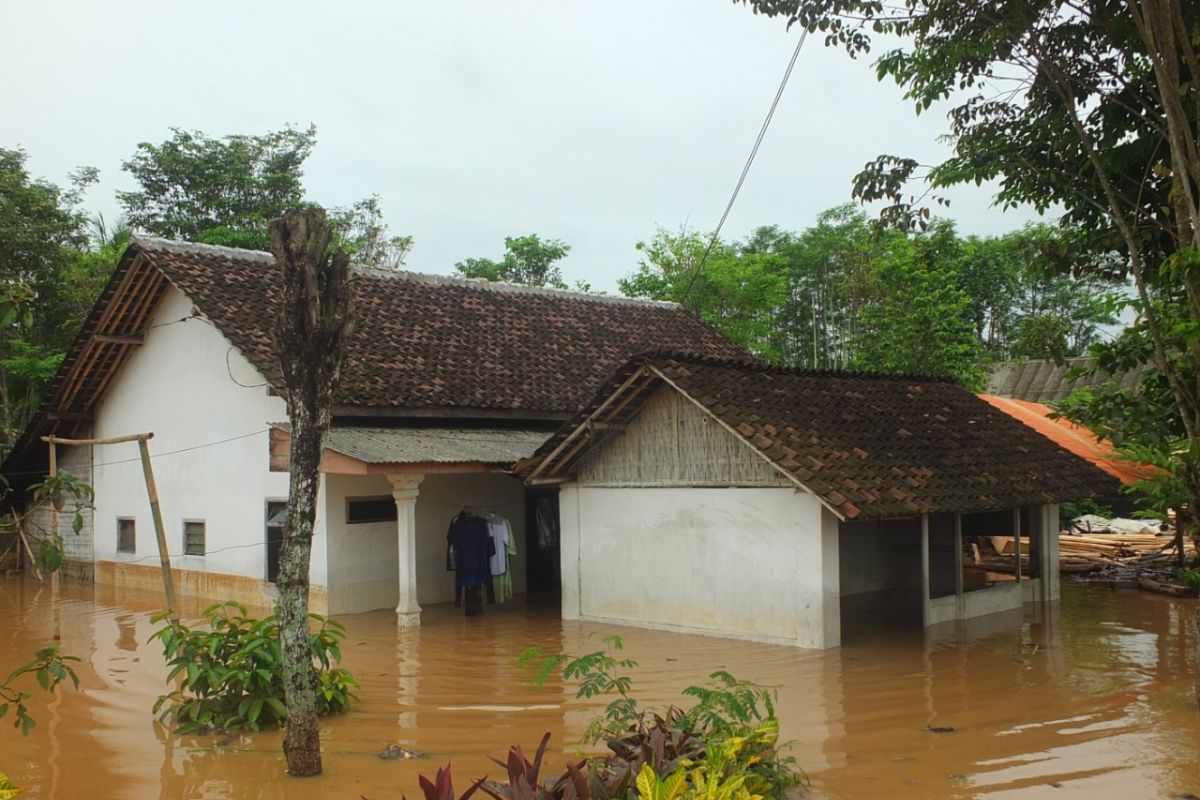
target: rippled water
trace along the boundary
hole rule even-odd
[[[419,797],[415,776],[451,759],[459,784],[498,769],[487,757],[502,756],[512,742],[532,749],[545,731],[553,733],[554,767],[573,749],[591,711],[559,684],[537,689],[524,684],[514,660],[530,644],[574,653],[597,648],[603,633],[621,633],[629,656],[641,662],[634,674],[635,691],[644,703],[665,703],[716,668],[779,687],[783,735],[812,779],[814,796],[828,798],[957,798],[1172,797],[1200,790],[1200,716],[1192,691],[1195,663],[1185,625],[1197,602],[1066,585],[1061,613],[1045,620],[1008,614],[936,631],[866,632],[828,653],[558,620],[555,608],[527,607],[520,601],[468,620],[451,608],[426,608],[423,628],[398,632],[391,612],[346,616],[345,664],[361,680],[361,698],[351,715],[324,722],[325,775],[300,781],[284,777],[278,732],[236,737],[172,737],[153,723],[150,707],[164,688],[161,650],[146,643],[157,598],[114,594],[90,587],[66,586],[61,603],[62,650],[81,657],[81,690],[34,696],[35,732],[25,739],[12,729],[0,730],[0,766],[33,798],[384,798]],[[26,579],[0,578],[0,669],[6,673],[50,640],[53,622],[48,590]],[[426,752],[430,760],[382,761],[375,754],[389,742]],[[954,728],[951,733],[930,733],[925,726]]]

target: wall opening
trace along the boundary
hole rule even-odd
[[[842,642],[871,632],[921,626],[923,622],[923,587],[920,519],[842,522],[839,527],[839,572],[841,593]]]

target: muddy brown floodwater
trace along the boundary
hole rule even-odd
[[[150,707],[165,687],[161,649],[147,643],[157,599],[68,584],[61,601],[62,652],[80,656],[81,690],[34,696],[31,709],[39,724],[28,738],[7,727],[0,731],[0,766],[33,798],[336,798],[382,800],[418,796],[417,775],[451,760],[461,789],[474,777],[500,771],[487,757],[502,756],[511,742],[533,748],[546,730],[552,733],[554,768],[573,750],[591,711],[565,686],[528,687],[514,663],[528,645],[576,653],[598,647],[600,634],[619,632],[637,667],[633,687],[643,703],[664,703],[717,668],[779,688],[782,731],[820,798],[1172,798],[1200,791],[1200,716],[1192,694],[1193,654],[1185,631],[1197,602],[1068,585],[1059,614],[1049,617],[998,616],[938,631],[862,632],[836,651],[821,652],[559,620],[554,608],[526,607],[520,600],[469,620],[449,608],[427,607],[420,630],[397,630],[388,611],[343,617],[348,630],[344,663],[361,681],[360,699],[351,714],[322,723],[326,773],[316,779],[286,779],[277,732],[231,737],[174,737],[153,723]],[[0,669],[5,674],[50,640],[53,622],[48,590],[21,578],[0,578]],[[429,760],[382,761],[376,754],[388,743],[427,752]],[[186,616],[199,616],[199,605],[183,609]],[[954,729],[934,734],[926,726]]]

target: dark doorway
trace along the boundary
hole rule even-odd
[[[530,489],[526,491],[527,571],[527,591],[530,598],[545,599],[557,598],[561,594],[559,518],[558,489]]]
[[[280,551],[287,505],[284,501],[268,501],[266,505],[265,519],[266,535],[266,557],[267,573],[266,578],[269,583],[276,583],[279,572]]]

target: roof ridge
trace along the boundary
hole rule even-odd
[[[681,308],[680,303],[614,295],[588,293],[575,290],[492,281],[482,278],[470,278],[402,270],[392,270],[356,263],[351,266],[359,274],[381,279],[406,280],[490,291],[520,294],[543,295],[594,302],[603,302],[669,308]],[[220,255],[232,259],[274,264],[274,255],[269,252],[137,235],[133,238],[134,244],[145,250],[160,250],[188,255]]]
[[[816,369],[799,367],[787,367],[777,366],[751,356],[744,358],[723,358],[711,356],[689,354],[677,351],[663,350],[655,350],[638,354],[634,359],[648,360],[669,359],[718,367],[760,371],[765,370],[776,374],[800,377],[830,377],[875,380],[915,381],[945,383],[957,383],[952,376],[912,372],[892,373],[863,370]]]

